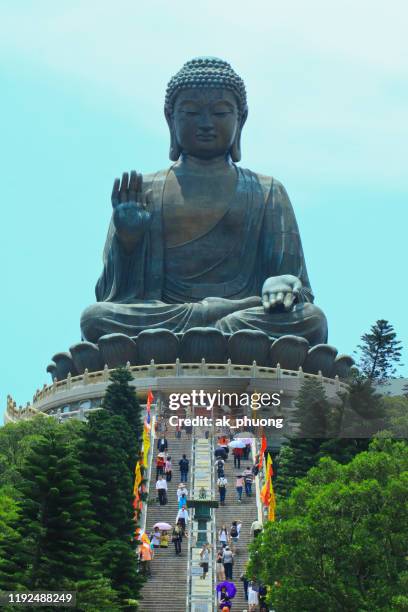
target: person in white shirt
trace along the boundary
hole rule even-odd
[[[178,522],[181,526],[183,530],[183,535],[185,534],[187,523],[188,525],[189,517],[188,512],[185,506],[183,506],[178,512],[176,519],[176,525]]]
[[[161,475],[156,483],[156,490],[158,491],[159,503],[161,505],[165,505],[167,502],[167,488],[168,490],[167,482],[163,475]]]
[[[178,502],[183,495],[187,498],[188,496],[188,490],[186,486],[182,483],[180,483],[177,490],[177,496]]]
[[[222,545],[224,549],[227,545],[229,541],[229,537],[227,528],[225,524],[224,524],[220,530],[218,536],[219,541]]]

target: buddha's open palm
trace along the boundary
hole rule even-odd
[[[122,177],[122,181],[115,179],[112,192],[113,220],[117,234],[123,244],[128,251],[133,249],[136,244],[148,229],[150,225],[152,216],[148,209],[151,198],[151,189],[143,194],[142,185],[142,176],[133,171],[130,173],[130,180],[128,173],[123,173]]]
[[[291,310],[297,298],[302,287],[302,283],[296,276],[290,275],[280,275],[282,276],[271,277],[265,280],[262,290],[262,298],[263,306],[266,312],[270,311],[280,305],[282,305],[286,311]]]

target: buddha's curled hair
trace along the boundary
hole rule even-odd
[[[224,88],[230,90],[235,94],[239,106],[239,110],[241,115],[247,110],[247,102],[245,85],[243,81],[227,62],[221,59],[213,57],[199,57],[191,60],[184,64],[180,71],[174,76],[170,80],[167,87],[165,101],[165,110],[171,114],[173,110],[173,106],[176,95],[180,90],[190,88]]]

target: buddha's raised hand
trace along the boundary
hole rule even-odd
[[[269,311],[280,305],[287,311],[291,309],[300,292],[302,285],[301,281],[296,276],[290,275],[280,275],[282,276],[270,277],[264,282],[262,290],[262,300],[265,311]]]
[[[123,173],[121,182],[118,178],[115,179],[112,192],[113,220],[117,235],[126,252],[131,253],[150,225],[152,216],[148,209],[151,198],[151,189],[143,194],[142,185],[142,176],[133,171],[130,174],[130,180],[127,172]]]

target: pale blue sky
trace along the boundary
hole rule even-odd
[[[2,231],[0,250],[2,268],[0,404],[2,413],[7,392],[22,404],[49,378],[45,369],[52,355],[79,340],[79,313],[94,300],[94,285],[101,271],[102,251],[110,215],[110,195],[113,178],[129,168],[145,173],[168,166],[168,134],[162,111],[166,83],[185,61],[196,55],[215,55],[227,59],[246,81],[250,113],[243,136],[243,166],[277,177],[285,185],[295,208],[316,303],[324,309],[329,321],[329,341],[343,352],[351,352],[374,321],[384,317],[392,323],[406,348],[408,344],[406,269],[407,236],[408,48],[406,29],[408,10],[406,2],[301,0],[285,2],[252,0],[249,4],[230,1],[69,1],[0,1],[0,51],[1,131],[0,148]]]

